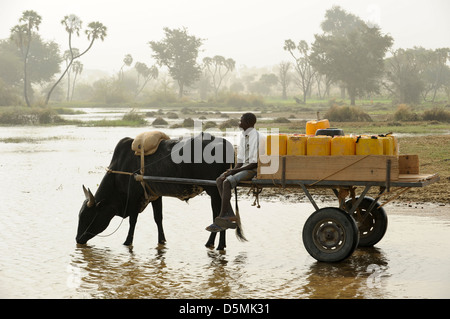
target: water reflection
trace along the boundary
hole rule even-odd
[[[101,248],[93,246],[76,247],[72,255],[71,266],[79,270],[79,281],[76,290],[79,297],[94,298],[252,298],[258,294],[265,294],[270,298],[273,294],[277,298],[386,298],[386,292],[381,285],[374,287],[370,285],[370,280],[374,285],[380,282],[375,276],[388,277],[388,262],[381,249],[373,248],[358,249],[353,256],[341,263],[332,263],[312,262],[306,270],[295,269],[284,279],[276,279],[277,284],[267,286],[267,282],[270,278],[259,278],[258,270],[254,271],[248,261],[247,253],[240,253],[233,256],[213,250],[206,250],[208,262],[196,264],[185,263],[181,266],[168,262],[166,256],[168,249],[163,246],[157,246],[149,256],[144,256],[134,253],[132,248],[125,248],[119,253],[108,248]],[[372,264],[382,271],[378,273],[368,271]]]
[[[78,285],[76,289],[78,297],[91,298],[234,298],[236,294],[235,288],[242,280],[245,284],[244,276],[247,265],[245,254],[236,255],[231,262],[225,252],[210,250],[206,252],[209,262],[203,265],[195,264],[184,264],[184,266],[169,264],[166,259],[167,248],[159,245],[154,251],[153,256],[140,256],[134,253],[132,248],[126,248],[120,253],[107,248],[101,248],[87,245],[82,247],[77,247],[71,257],[71,267],[78,270],[72,272],[79,275],[79,280],[74,280]]]
[[[164,259],[165,249],[157,249],[154,258],[145,260],[134,254],[132,248],[124,247],[123,253],[113,252],[107,248],[101,248],[86,246],[77,248],[72,256],[72,266],[79,267],[81,280],[79,287],[77,287],[77,292],[81,295],[89,296],[91,298],[138,298],[142,297],[159,298],[164,298],[169,297],[169,292],[167,292],[165,286],[177,286],[168,275],[169,271]]]
[[[344,261],[339,263],[332,263],[314,262],[309,268],[306,274],[308,283],[304,286],[304,290],[306,297],[311,298],[369,298],[386,297],[380,285],[375,286],[380,280],[381,275],[386,276],[388,262],[381,249],[373,247],[369,248],[358,248],[351,257]],[[381,270],[376,273],[369,270],[373,268]],[[371,281],[375,285],[370,285]]]

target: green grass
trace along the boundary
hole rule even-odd
[[[66,124],[88,126],[122,126],[135,127],[149,125],[138,111],[141,109],[151,107],[159,110],[158,114],[165,118],[164,114],[169,112],[177,114],[181,120],[190,116],[195,119],[204,114],[206,120],[211,117],[218,117],[215,113],[236,112],[256,111],[258,119],[257,127],[272,128],[277,128],[286,133],[304,133],[306,121],[316,119],[318,111],[320,118],[325,118],[325,115],[333,105],[350,106],[350,101],[337,98],[320,100],[316,99],[308,99],[306,104],[297,104],[292,97],[286,100],[270,97],[260,98],[250,95],[237,95],[229,94],[216,101],[196,101],[187,99],[175,100],[170,103],[165,102],[161,104],[151,106],[145,103],[110,104],[90,102],[67,102],[53,103],[47,107],[40,108],[14,107],[0,107],[0,125],[62,125]],[[419,134],[432,133],[448,133],[450,130],[447,123],[441,122],[443,117],[439,114],[449,114],[450,108],[445,100],[438,103],[424,103],[407,107],[417,115],[416,120],[422,120],[426,114],[437,116],[437,120],[414,122],[410,122],[403,120],[395,120],[395,114],[398,110],[398,106],[393,104],[391,100],[382,98],[356,100],[357,107],[372,118],[373,122],[335,122],[330,119],[331,126],[343,128],[345,132],[356,134],[370,133],[379,134],[391,131],[401,133]],[[58,115],[65,114],[81,114],[80,107],[98,108],[105,107],[123,107],[132,108],[136,111],[128,113],[121,120],[104,120],[92,122],[66,121]],[[280,123],[274,119],[288,119],[291,123]],[[240,113],[229,115],[229,118],[240,118]],[[272,118],[272,120],[259,120],[262,118]],[[441,109],[440,113],[434,110]]]
[[[35,107],[31,108],[23,107],[4,107],[0,109],[0,125],[40,125],[61,124],[65,123],[65,120],[61,118],[55,110],[51,108],[41,108]]]
[[[60,137],[44,137],[40,138],[22,137],[13,137],[9,138],[0,138],[0,143],[10,143],[14,144],[23,143],[32,143],[30,144],[39,143],[45,141],[59,140],[62,138]]]
[[[121,119],[117,120],[107,120],[103,120],[95,121],[91,121],[78,124],[81,126],[88,127],[138,127],[145,126],[148,124],[146,123],[142,123],[141,121],[125,120]]]

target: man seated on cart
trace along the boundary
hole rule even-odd
[[[222,199],[221,206],[221,210],[219,216],[215,218],[214,223],[207,227],[206,230],[213,232],[221,231],[230,228],[236,228],[237,224],[238,218],[234,213],[230,202],[232,189],[236,187],[241,181],[250,180],[256,175],[259,155],[263,154],[265,149],[265,137],[254,128],[256,121],[256,116],[252,113],[246,113],[241,116],[239,126],[242,131],[239,142],[237,153],[237,163],[233,168],[226,171],[216,179],[217,187]]]

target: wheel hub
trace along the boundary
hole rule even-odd
[[[315,234],[314,239],[316,243],[318,248],[324,251],[337,250],[343,245],[344,241],[345,234],[343,228],[339,224],[331,220],[329,220],[317,225],[314,234]]]

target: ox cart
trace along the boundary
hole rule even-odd
[[[397,174],[393,180],[391,173],[391,160],[386,160],[386,176],[381,180],[338,180],[328,177],[311,180],[289,178],[286,173],[286,161],[282,160],[281,175],[271,175],[273,178],[264,178],[263,174],[259,174],[253,180],[239,183],[239,187],[253,188],[255,196],[264,188],[276,188],[280,190],[291,188],[298,188],[302,190],[313,206],[315,210],[308,218],[304,225],[302,235],[304,245],[309,254],[318,261],[329,262],[337,262],[348,258],[358,246],[363,247],[373,246],[383,238],[387,228],[387,215],[383,206],[396,198],[409,189],[415,187],[424,187],[440,180],[438,174],[408,174]],[[191,179],[168,177],[135,175],[136,179],[160,183],[180,183],[207,186],[216,185],[215,180]],[[320,208],[312,196],[310,190],[319,188],[327,188],[332,190],[338,199],[338,205],[334,207],[326,207]],[[370,189],[378,186],[379,192],[374,198],[366,196]],[[388,197],[384,203],[379,202],[382,196]]]

